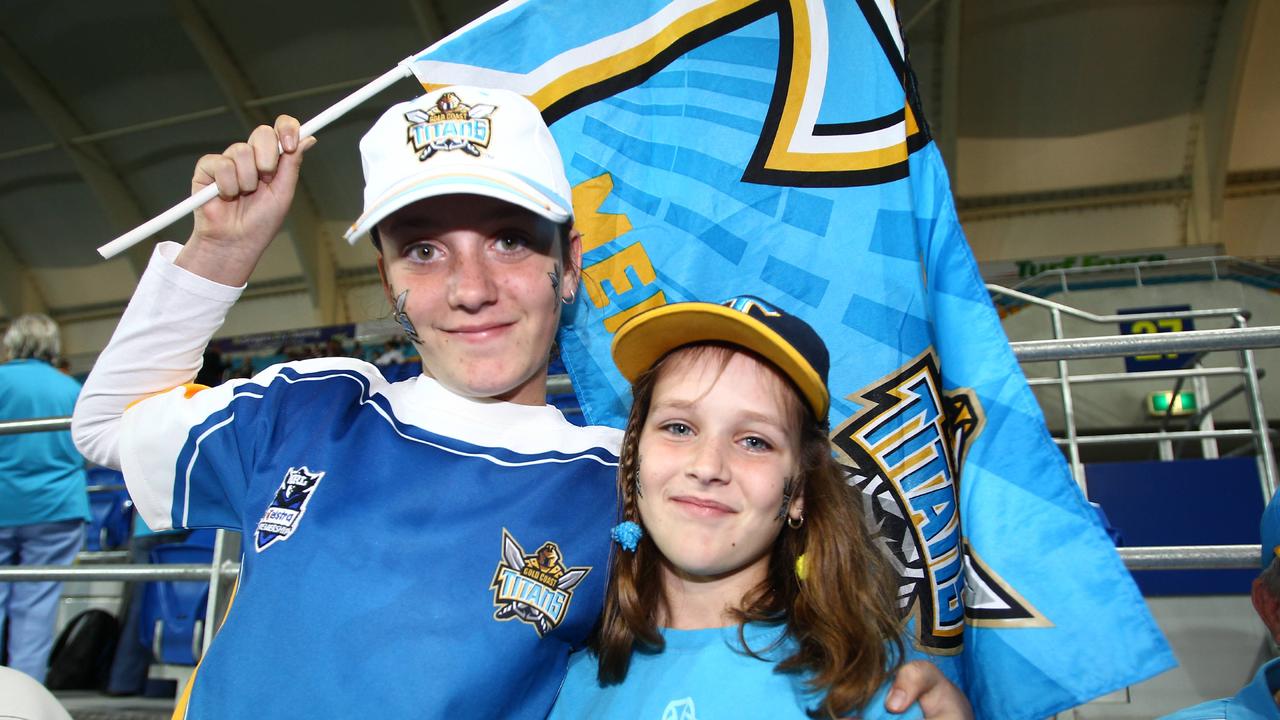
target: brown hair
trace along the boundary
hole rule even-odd
[[[886,557],[873,543],[863,519],[860,494],[846,483],[844,471],[835,463],[823,425],[793,387],[786,403],[799,427],[799,486],[804,498],[804,523],[799,529],[783,528],[772,550],[766,579],[748,593],[733,613],[738,622],[783,623],[797,650],[777,664],[777,672],[808,674],[810,688],[824,695],[820,705],[808,712],[812,717],[844,717],[862,708],[902,661],[901,621],[896,608],[896,576]],[[605,607],[593,645],[598,657],[598,678],[603,685],[624,680],[633,650],[660,651],[664,644],[657,625],[665,604],[659,572],[661,552],[646,534],[633,553],[613,547]],[[688,353],[723,352],[722,367],[739,348],[704,344],[680,348],[663,357],[632,384],[633,400],[622,448],[617,479],[621,519],[640,522],[634,491],[639,438],[650,408],[656,381],[673,360]],[[795,573],[796,558],[804,553],[808,579],[799,582]],[[760,649],[747,648],[740,624],[739,639],[747,653],[756,658]]]

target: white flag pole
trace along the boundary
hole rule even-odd
[[[125,234],[98,248],[99,254],[107,260],[181,219],[217,196],[217,185],[210,184],[192,196]],[[409,65],[415,54],[382,75],[344,98],[315,117],[301,125],[299,138],[311,136],[358,105],[390,86],[400,79],[413,75]]]

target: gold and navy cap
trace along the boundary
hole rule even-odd
[[[688,302],[666,304],[640,314],[624,323],[615,334],[611,349],[614,362],[624,377],[632,382],[669,352],[685,345],[709,342],[721,342],[739,346],[764,357],[794,382],[820,422],[825,424],[829,405],[827,382],[830,362],[827,347],[810,325],[762,300],[751,296],[739,296],[720,303]]]

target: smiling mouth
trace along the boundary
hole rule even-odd
[[[442,330],[446,335],[466,341],[482,341],[494,338],[504,333],[512,327],[515,323],[496,323],[492,324],[460,327]]]
[[[730,507],[722,503],[709,499],[690,496],[677,496],[670,499],[687,512],[700,517],[719,517],[737,512]]]

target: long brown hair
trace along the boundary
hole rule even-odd
[[[900,621],[895,602],[895,573],[882,552],[874,545],[863,519],[860,495],[845,482],[845,473],[834,461],[824,426],[792,387],[786,404],[800,428],[798,490],[804,497],[804,524],[798,529],[784,527],[772,550],[766,579],[749,591],[732,613],[738,622],[783,623],[797,650],[777,664],[777,672],[808,674],[810,688],[823,694],[823,701],[808,714],[815,717],[844,717],[862,708],[900,663],[903,652]],[[661,651],[664,643],[657,624],[665,606],[659,571],[661,552],[646,534],[633,553],[614,546],[604,612],[594,641],[600,683],[611,684],[625,679],[633,650]],[[704,344],[680,348],[665,356],[633,382],[633,400],[622,448],[618,474],[619,513],[624,520],[640,521],[634,490],[640,435],[649,412],[657,379],[676,357],[719,350],[723,367],[738,348]],[[805,554],[806,581],[796,578],[796,558]],[[760,648],[747,648],[740,624],[739,639],[747,653],[757,658]]]

